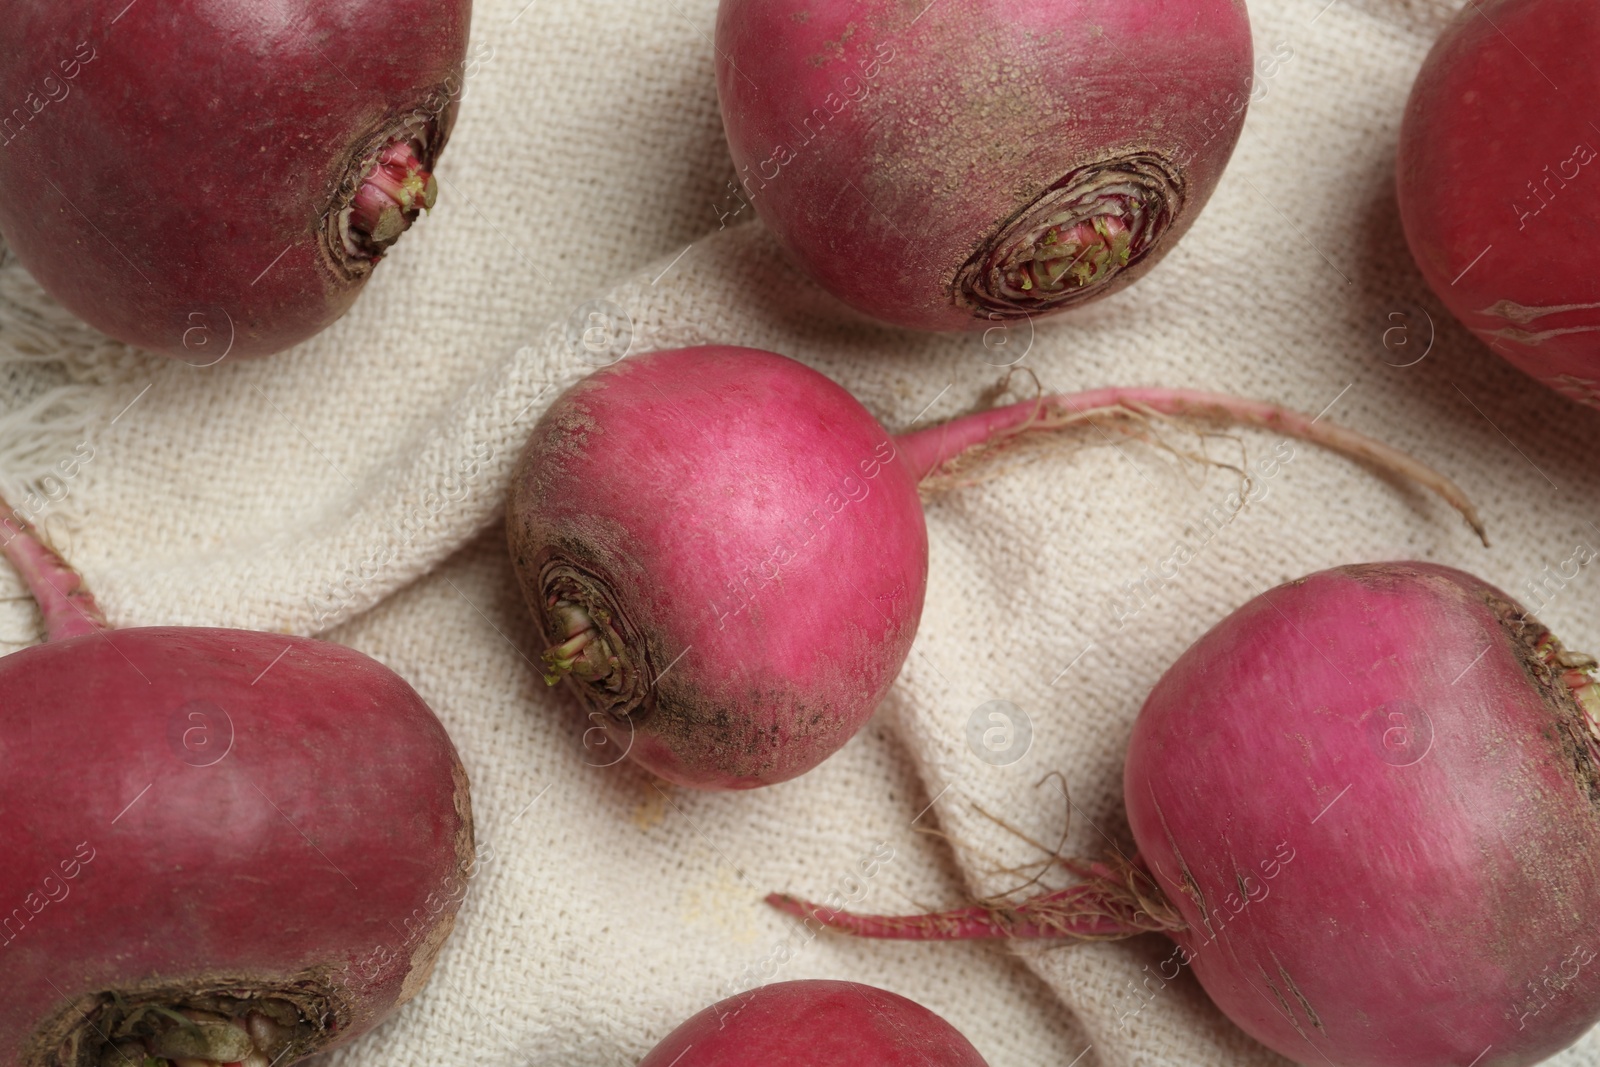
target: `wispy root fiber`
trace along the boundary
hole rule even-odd
[[[1117,851],[1103,862],[1074,859],[1062,854],[1067,832],[1052,850],[978,806],[979,813],[1042,852],[1046,858],[1034,865],[1040,869],[1019,886],[964,907],[903,916],[865,915],[835,910],[788,894],[770,894],[765,900],[786,913],[854,936],[910,940],[1019,939],[1118,940],[1153,932],[1169,933],[1187,928],[1185,921],[1140,864]],[[1057,866],[1083,879],[1080,883],[1060,889],[1044,889],[1018,901],[1019,894],[1041,884],[1043,873]]]
[[[1150,387],[1114,387],[1077,393],[1040,396],[1003,408],[977,412],[901,438],[902,447],[921,461],[922,485],[931,493],[977,482],[976,472],[1023,443],[1083,426],[1093,427],[1109,442],[1108,427],[1125,437],[1145,439],[1166,450],[1211,465],[1226,466],[1202,454],[1187,453],[1161,438],[1157,427],[1178,427],[1206,439],[1205,425],[1251,427],[1310,443],[1346,456],[1400,480],[1415,483],[1439,495],[1463,516],[1486,546],[1489,542],[1480,516],[1462,489],[1447,477],[1404,452],[1318,416],[1312,418],[1276,404],[1199,391]]]
[[[1173,932],[1186,926],[1174,907],[1164,899],[1147,874],[1117,858],[1105,864],[1062,859],[1060,865],[1087,879],[1078,885],[1046,892],[1014,904],[986,901],[967,907],[916,915],[897,916],[863,915],[839,911],[787,894],[770,894],[766,902],[782,911],[854,936],[910,940],[1024,939],[1052,938],[1085,941],[1119,940],[1151,932]]]

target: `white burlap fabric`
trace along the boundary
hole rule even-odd
[[[760,902],[769,889],[848,896],[871,911],[950,905],[1016,885],[1064,826],[1067,804],[1044,776],[1060,771],[1075,805],[1067,850],[1091,855],[1128,840],[1120,799],[1122,750],[1142,699],[1168,663],[1219,618],[1267,586],[1336,563],[1410,557],[1461,565],[1516,592],[1599,540],[1599,418],[1514,373],[1445,316],[1408,260],[1390,180],[1396,132],[1410,80],[1454,0],[1265,0],[1252,6],[1258,54],[1290,54],[1260,86],[1232,165],[1197,226],[1154,272],[1129,290],[1028,336],[921,337],[865,324],[800,278],[757,224],[717,228],[731,174],[716,108],[711,42],[716,0],[479,0],[472,34],[481,62],[441,169],[440,206],[396,247],[350,316],[300,349],[263,361],[192,368],[110,344],[54,307],[13,262],[0,271],[4,489],[19,504],[31,483],[57,498],[31,510],[92,583],[116,624],[221,624],[322,634],[378,656],[417,686],[453,734],[472,779],[480,840],[491,849],[430,987],[396,1019],[336,1058],[341,1065],[628,1065],[697,1008],[761,980],[827,976],[873,982],[913,997],[952,1020],[996,1067],[1281,1064],[1217,1013],[1188,975],[1155,992],[1133,992],[1167,950],[1159,938],[1086,946],[920,945],[813,938]],[[1484,509],[1492,551],[1439,502],[1305,445],[1261,483],[1265,494],[1213,535],[1205,524],[1239,480],[1138,442],[1032,452],[982,484],[930,500],[931,573],[925,618],[911,659],[877,719],[840,753],[802,779],[746,795],[703,795],[663,786],[629,766],[591,767],[576,706],[529,667],[538,643],[514,585],[498,526],[509,470],[529,428],[553,396],[601,360],[579,341],[594,326],[637,351],[701,341],[754,345],[796,356],[846,385],[893,431],[966,411],[1018,356],[1053,391],[1116,383],[1188,386],[1274,399],[1380,436],[1455,475]],[[1584,571],[1547,592],[1543,617],[1575,648],[1600,649],[1594,574]],[[1013,703],[1032,730],[1025,754],[1007,765],[967,738],[973,712],[994,699]],[[1277,442],[1250,432],[1205,445],[1218,460],[1266,459]],[[0,633],[14,648],[38,639],[28,607],[8,600]],[[1591,1038],[1553,1063],[1596,1063],[1600,1042]],[[1360,842],[1339,861],[1360,866]]]

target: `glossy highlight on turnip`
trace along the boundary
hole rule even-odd
[[[721,0],[716,29],[718,98],[738,178],[724,216],[750,205],[817,282],[849,305],[889,323],[929,330],[976,329],[1071,308],[1116,291],[1146,272],[1186,231],[1211,196],[1240,132],[1252,85],[1252,43],[1242,0],[944,0],[928,5],[886,0]]]
[[[1428,563],[1385,563],[1326,570],[1263,593],[1204,634],[1162,677],[1137,717],[1125,762],[1124,795],[1138,856],[1116,867],[1070,863],[1085,881],[1017,903],[978,905],[935,916],[846,916],[785,896],[769,898],[778,907],[865,936],[923,939],[982,937],[1111,938],[1161,930],[1178,946],[1153,972],[1154,992],[1188,966],[1223,1012],[1258,1040],[1299,1063],[1355,1067],[1527,1067],[1567,1047],[1600,1019],[1600,940],[1592,921],[1600,909],[1600,697],[1594,658],[1569,650],[1507,594],[1459,570]]]
[[[347,311],[383,254],[438,193],[431,173],[448,138],[471,64],[464,61],[471,0],[300,0],[263,6],[243,0],[180,4],[102,0],[5,0],[0,8],[9,46],[0,52],[0,234],[43,287],[72,312],[119,340],[199,365],[278,351],[314,335]]]
[[[477,863],[466,775],[442,726],[415,691],[392,671],[354,650],[309,638],[229,629],[160,627],[111,630],[78,576],[30,533],[5,519],[3,552],[26,580],[43,613],[48,641],[0,659],[0,993],[0,1061],[20,1067],[208,1067],[279,1067],[361,1036],[417,993],[427,981]]]
[[[569,681],[616,761],[626,755],[671,782],[707,789],[746,788],[783,781],[814,767],[848,740],[869,718],[908,656],[923,604],[929,556],[918,484],[959,458],[968,463],[1024,434],[1053,433],[1094,419],[1169,418],[1257,426],[1319,444],[1433,487],[1482,529],[1459,488],[1409,458],[1326,420],[1312,419],[1275,405],[1183,389],[1105,389],[1019,402],[904,435],[892,435],[842,387],[792,359],[748,348],[709,346],[636,355],[596,372],[557,398],[535,427],[511,480],[506,533],[522,591],[544,634],[547,682]]]

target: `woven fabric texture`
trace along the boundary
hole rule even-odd
[[[1526,583],[1599,540],[1599,414],[1560,399],[1504,364],[1447,317],[1410,261],[1399,226],[1391,169],[1405,94],[1454,0],[1251,0],[1256,51],[1291,54],[1262,85],[1223,183],[1188,236],[1141,282],[1068,318],[1000,336],[917,336],[865,322],[811,286],[748,213],[721,221],[731,178],[712,77],[715,0],[477,0],[472,37],[480,62],[440,169],[439,206],[398,243],[348,317],[297,350],[254,362],[192,368],[110,343],[54,306],[14,261],[0,266],[0,455],[13,504],[85,442],[93,455],[36,510],[39,524],[85,574],[115,624],[231,625],[327,636],[373,654],[410,680],[446,722],[471,776],[479,839],[490,849],[429,988],[397,1017],[330,1064],[628,1066],[694,1010],[759,981],[832,976],[880,984],[929,1005],[966,1033],[994,1067],[1262,1067],[1283,1062],[1227,1022],[1187,974],[1153,995],[1134,992],[1170,947],[1159,938],[1077,946],[869,943],[805,931],[760,902],[767,891],[846,895],[871,912],[947,906],[1011,889],[1035,875],[1048,847],[1088,856],[1130,843],[1121,800],[1122,751],[1143,698],[1168,664],[1222,616],[1271,585],[1338,563],[1414,557],[1462,566],[1521,596]],[[800,779],[744,795],[699,794],[662,785],[626,763],[600,768],[582,746],[583,716],[532,669],[539,644],[510,572],[500,520],[510,467],[549,400],[604,360],[581,342],[597,322],[632,352],[707,341],[764,347],[801,359],[847,387],[894,432],[972,409],[1018,359],[1051,392],[1109,384],[1188,386],[1274,400],[1378,436],[1455,476],[1485,513],[1491,550],[1440,502],[1336,456],[1298,444],[1253,503],[1212,535],[1203,520],[1240,486],[1235,467],[1272,455],[1279,442],[1258,432],[1103,441],[1092,430],[1022,452],[927,501],[932,573],[914,652],[876,719],[834,758]],[[967,737],[975,710],[1009,700],[1030,723],[1026,753],[1004,766],[981,758]],[[1600,649],[1594,574],[1581,572],[1540,612],[1572,648]],[[37,640],[36,619],[9,572],[0,578],[0,636],[17,648]],[[1143,607],[1127,591],[1184,543],[1193,555]],[[1600,1063],[1593,1036],[1552,1063]],[[1361,841],[1340,862],[1361,866]]]

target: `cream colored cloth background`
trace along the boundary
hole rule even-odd
[[[1210,625],[1265,587],[1335,563],[1411,557],[1462,565],[1514,591],[1599,538],[1599,418],[1513,372],[1446,317],[1409,261],[1396,216],[1390,167],[1408,84],[1454,0],[1264,0],[1251,6],[1258,55],[1292,49],[1252,108],[1230,170],[1191,234],[1141,283],[1033,335],[921,337],[863,323],[797,275],[757,224],[718,229],[718,207],[731,176],[712,82],[715,0],[478,0],[472,40],[485,59],[467,89],[434,212],[397,245],[350,316],[298,350],[261,361],[192,368],[113,345],[55,309],[13,262],[0,269],[0,451],[12,500],[65,459],[93,451],[39,515],[118,624],[230,625],[322,634],[375,655],[412,681],[452,732],[472,779],[480,842],[492,847],[429,989],[395,1019],[335,1059],[339,1065],[630,1065],[685,1016],[756,980],[828,976],[876,983],[918,999],[959,1026],[995,1067],[1281,1064],[1221,1017],[1187,975],[1145,1003],[1129,990],[1167,950],[1159,939],[1074,947],[861,943],[829,935],[812,940],[760,901],[768,890],[853,893],[871,911],[949,905],[1014,886],[1040,854],[1010,829],[1053,844],[1067,807],[1043,776],[1060,771],[1076,806],[1066,846],[1087,855],[1128,840],[1120,797],[1121,752],[1142,699],[1167,664]],[[538,646],[504,554],[500,516],[509,471],[528,429],[553,396],[598,362],[578,340],[597,299],[635,351],[701,341],[754,345],[796,356],[846,385],[893,431],[966,411],[1018,355],[1052,391],[1119,383],[1200,387],[1277,400],[1380,436],[1455,475],[1481,506],[1496,544],[1487,552],[1439,502],[1307,446],[1135,616],[1118,618],[1119,590],[1170,556],[1239,480],[1138,442],[1031,452],[984,483],[930,500],[931,571],[925,616],[910,662],[875,721],[823,767],[788,784],[737,796],[665,788],[630,766],[591,767],[574,702],[545,688],[527,662]],[[1008,767],[981,761],[966,740],[972,712],[990,700],[1012,701],[1031,721],[1032,747]],[[1600,650],[1594,573],[1581,572],[1542,612],[1572,646]],[[15,598],[0,605],[0,635],[16,647],[38,640],[34,615]],[[1217,459],[1265,458],[1277,442],[1247,432],[1205,443]],[[1600,1063],[1594,1037],[1552,1063]],[[1338,862],[1361,865],[1359,841]]]

